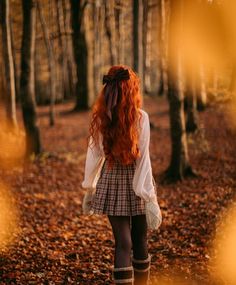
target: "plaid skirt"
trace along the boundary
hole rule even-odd
[[[132,216],[145,214],[145,201],[138,197],[135,193],[132,186],[134,173],[135,169],[135,163],[125,166],[118,163],[115,163],[111,169],[109,169],[107,161],[105,161],[104,165],[103,165],[99,179],[97,183],[96,190],[92,203],[92,208],[95,214],[104,214],[114,216]]]

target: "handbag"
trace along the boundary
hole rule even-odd
[[[160,226],[162,222],[162,216],[159,204],[158,203],[157,199],[154,201],[150,201],[145,203],[146,219],[148,228],[153,230],[157,230]],[[157,192],[156,184],[154,178],[152,177],[153,184],[154,186],[155,192]]]

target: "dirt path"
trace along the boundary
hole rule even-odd
[[[48,125],[47,108],[41,107],[39,111],[43,143],[46,154],[42,159],[31,164],[25,173],[20,169],[9,172],[1,172],[2,179],[11,187],[19,211],[21,232],[13,246],[7,251],[3,251],[0,255],[0,284],[111,284],[111,271],[113,259],[113,240],[111,230],[106,217],[95,216],[89,217],[81,216],[81,200],[84,192],[80,185],[83,177],[84,157],[86,150],[86,137],[88,133],[88,123],[90,115],[88,112],[78,113],[69,112],[72,104],[57,106],[57,125],[51,129]],[[213,284],[210,275],[210,262],[213,258],[210,248],[215,232],[215,226],[217,219],[232,200],[234,196],[236,185],[236,158],[235,154],[236,146],[236,131],[232,130],[226,115],[227,105],[212,107],[200,114],[200,132],[189,138],[191,164],[199,174],[198,178],[171,185],[164,185],[160,183],[161,177],[169,162],[170,150],[168,107],[166,102],[162,99],[150,99],[145,99],[145,108],[150,115],[150,119],[155,127],[151,132],[151,144],[150,148],[153,171],[158,184],[158,195],[163,214],[163,224],[157,232],[149,232],[149,246],[152,256],[151,279],[153,284],[159,284],[160,278],[164,280],[171,280],[173,276],[181,280],[179,284]]]

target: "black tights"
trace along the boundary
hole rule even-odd
[[[145,259],[148,257],[147,236],[147,226],[146,219],[145,215],[131,216],[133,217],[125,216],[108,216],[109,220],[111,224],[115,241],[115,250],[114,267],[119,268],[123,267],[127,267],[131,265],[131,260],[130,258],[131,254],[131,250],[133,250],[133,257],[136,259]]]

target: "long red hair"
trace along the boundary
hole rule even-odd
[[[106,112],[106,108],[107,108],[104,96],[104,91],[106,86],[103,87],[94,105],[92,112],[92,119],[89,130],[95,144],[99,145],[99,136],[102,135],[103,150],[110,166],[116,161],[124,165],[132,164],[140,154],[138,147],[139,131],[139,121],[141,117],[140,107],[142,103],[140,91],[140,82],[138,77],[131,68],[121,65],[117,66],[112,66],[109,71],[108,75],[114,76],[118,70],[127,69],[129,73],[129,79],[120,81],[119,84],[119,93],[116,107],[112,111],[112,119],[111,121]]]

